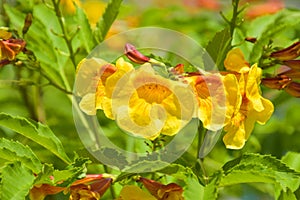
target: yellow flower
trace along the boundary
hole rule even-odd
[[[242,71],[241,69],[241,65],[237,64],[236,66],[232,57],[228,55],[225,62],[225,67],[229,70],[236,72],[243,72],[237,75],[239,83],[239,91],[242,98],[242,101],[240,106],[233,114],[230,121],[228,123],[223,129],[228,133],[222,138],[227,148],[235,149],[239,149],[243,147],[246,141],[249,137],[253,129],[256,121],[261,124],[265,124],[272,114],[274,110],[272,102],[268,100],[261,96],[260,86],[259,88],[262,71],[259,67],[255,64],[248,69],[244,66]],[[233,63],[228,67],[226,63]],[[240,59],[238,62],[242,63]],[[236,52],[238,50],[233,50]]]
[[[118,75],[118,71],[106,80],[105,91],[107,98],[103,98],[102,107],[106,115],[112,119],[116,119],[119,127],[128,132],[141,137],[149,139],[155,139],[160,133],[171,136],[174,135],[190,121],[193,113],[193,95],[189,85],[177,81],[173,81],[156,74],[150,63],[146,63],[138,69],[126,74],[120,72]]]
[[[82,4],[81,6],[84,10],[90,23],[93,27],[96,26],[96,22],[97,23],[104,12],[106,5],[106,4],[104,1],[100,0],[85,0]]]
[[[82,96],[82,99],[79,105],[82,111],[89,115],[96,115],[96,109],[101,109],[101,102],[105,95],[104,90],[104,86],[106,79],[117,71],[117,67],[101,59],[95,58],[89,59],[83,59],[79,64],[77,68],[77,73],[75,85],[76,93],[78,96]],[[100,92],[95,92],[98,90]],[[97,103],[95,102],[97,98]]]
[[[192,84],[198,103],[198,107],[196,115],[202,122],[204,127],[212,131],[216,131],[222,128],[230,120],[231,116],[235,109],[239,106],[241,101],[241,97],[238,90],[238,83],[236,78],[233,74],[229,74],[222,76],[219,74],[214,74],[206,73],[208,74],[189,77],[185,78]]]
[[[68,15],[72,15],[75,14],[76,10],[76,6],[74,5],[80,5],[80,1],[78,0],[60,0],[60,5],[63,13]]]
[[[249,63],[246,61],[245,60],[243,53],[239,48],[232,49],[234,50],[229,51],[224,62],[224,64],[227,70],[236,72],[240,73],[244,73],[249,71]]]

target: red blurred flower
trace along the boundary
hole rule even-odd
[[[269,14],[273,14],[284,8],[284,2],[281,0],[275,0],[259,1],[255,1],[251,6],[251,3],[254,1],[252,0],[247,2],[251,2],[250,3],[250,6],[246,13],[246,17],[253,19],[257,17]]]

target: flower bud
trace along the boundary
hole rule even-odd
[[[300,98],[300,83],[296,82],[291,82],[285,89],[286,92],[295,97]]]
[[[283,64],[295,70],[300,70],[300,60],[285,60],[287,61],[283,61]]]
[[[132,61],[136,63],[141,64],[148,62],[151,59],[147,57],[143,55],[143,54],[136,50],[136,48],[132,45],[128,43],[125,46],[125,55]]]
[[[284,49],[271,53],[270,57],[275,58],[275,59],[284,61],[285,60],[289,60],[297,58],[299,55],[300,57],[300,42],[297,42]]]
[[[269,88],[274,89],[279,89],[277,90],[283,89],[289,84],[292,82],[291,78],[281,75],[283,76],[279,76],[270,78],[263,78],[261,81],[262,84]]]

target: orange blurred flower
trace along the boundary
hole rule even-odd
[[[253,19],[257,17],[269,14],[273,14],[279,11],[284,8],[284,2],[281,0],[269,0],[265,1],[255,1],[255,2],[251,1],[247,1],[250,2],[250,6],[246,13],[246,17]],[[252,2],[254,3],[252,5]]]

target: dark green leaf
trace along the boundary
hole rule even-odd
[[[96,26],[96,30],[95,33],[96,39],[99,43],[103,41],[106,35],[110,28],[117,16],[118,15],[120,6],[122,2],[122,0],[111,0],[108,4],[102,17],[98,22]]]
[[[2,113],[0,113],[0,125],[10,129],[28,138],[44,147],[61,159],[67,163],[71,162],[70,161],[70,160],[66,154],[62,145],[60,141],[53,133],[48,126],[33,121],[29,121],[28,119],[22,117],[18,117],[12,116],[8,114]]]
[[[27,169],[24,165],[21,164],[21,162],[15,162],[10,164],[9,164],[2,169],[1,182],[1,200],[24,200],[26,196],[31,188],[35,178],[34,175],[31,170]]]
[[[24,146],[24,145],[18,142],[11,141],[1,137],[0,142],[0,157],[3,159],[10,161],[21,161],[23,165],[30,169],[35,173],[39,173],[41,171],[42,165],[38,158],[36,156],[28,146]]]
[[[231,38],[229,29],[225,29],[219,32],[217,32],[213,39],[209,42],[206,48],[207,51],[210,56],[215,63],[215,64],[218,68],[220,70],[224,68],[224,66],[223,62],[225,58],[227,53],[231,48],[231,42],[232,38]]]

